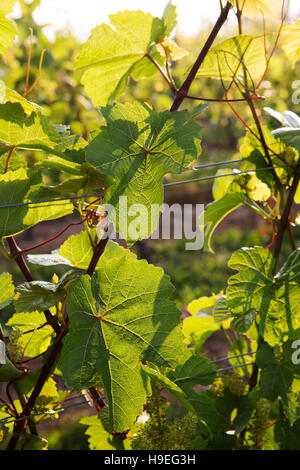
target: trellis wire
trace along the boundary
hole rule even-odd
[[[234,160],[230,160],[218,162],[204,164],[195,166],[191,168],[192,170],[194,169],[196,170],[204,168],[219,166],[222,166],[227,164],[238,163],[245,161],[244,159],[238,159]]]
[[[165,182],[164,187],[176,186],[177,185],[187,184],[193,182],[206,181],[219,178],[230,176],[238,176],[244,174],[255,172],[266,171],[282,168],[285,168],[293,166],[295,166],[291,164],[285,164],[287,165],[273,166],[267,167],[241,171],[237,170],[231,173],[224,174],[220,175],[215,175],[187,180],[175,182],[166,183]]]
[[[274,166],[241,171],[237,170],[230,173],[219,175],[215,175],[203,177],[181,181],[166,183],[163,184],[164,187],[169,187],[179,185],[186,184],[194,182],[207,181],[214,179],[230,176],[236,176],[253,172],[268,171],[283,168],[292,167],[296,165],[290,164]],[[14,207],[33,205],[70,200],[83,199],[92,197],[99,198],[105,195],[103,192],[99,194],[93,194],[77,196],[72,196],[40,201],[32,201],[16,203],[9,203],[0,205],[0,209]],[[232,161],[213,163],[215,164],[206,164],[203,166],[194,167],[194,169],[204,168],[210,166],[216,166],[232,162],[236,162],[239,160],[232,160]]]

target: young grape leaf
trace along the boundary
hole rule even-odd
[[[60,367],[67,384],[77,391],[94,386],[103,381],[106,396],[109,406],[109,424],[112,431],[122,432],[130,427],[142,410],[150,390],[149,378],[143,370],[141,361],[150,361],[159,366],[174,367],[183,353],[182,335],[179,326],[180,313],[174,302],[169,300],[174,288],[161,269],[148,264],[145,260],[139,261],[125,250],[123,256],[109,258],[101,257],[98,269],[91,278],[86,275],[78,277],[70,286],[67,301],[67,311],[71,324],[70,333],[65,337],[60,362]]]
[[[10,47],[13,43],[14,38],[17,32],[15,27],[13,23],[5,17],[12,11],[13,7],[17,0],[1,0],[0,11],[0,52],[4,55],[6,55],[8,47]]]
[[[37,281],[27,282],[16,287],[17,294],[15,300],[15,304],[16,312],[31,312],[37,309],[42,311],[51,307],[60,301],[66,293],[66,289],[72,277],[72,272],[64,274],[57,284],[43,281]]]
[[[13,299],[14,295],[14,287],[11,274],[7,273],[2,273],[0,276],[0,310],[10,304]]]
[[[185,110],[172,113],[167,111],[158,113],[148,105],[135,102],[105,107],[102,111],[108,125],[101,128],[99,132],[87,147],[86,157],[88,162],[96,167],[101,173],[114,175],[115,181],[109,188],[103,203],[112,205],[116,213],[116,229],[124,238],[135,241],[139,239],[148,237],[155,229],[163,201],[163,191],[162,178],[167,173],[179,173],[185,169],[196,159],[200,152],[200,129],[197,123],[191,119],[205,107],[201,106],[192,114]],[[135,231],[135,214],[143,210],[142,217],[138,217],[140,228]],[[159,210],[151,212],[154,204]],[[122,206],[127,205],[128,211]]]
[[[264,43],[263,37],[254,37],[245,35],[231,38],[210,49],[197,73],[197,77],[208,77],[217,79],[230,80],[237,76],[242,81],[246,72],[248,81],[259,79],[264,73],[266,66]]]
[[[62,265],[71,266],[80,269],[85,270],[87,269],[92,258],[93,252],[89,237],[86,231],[83,231],[76,235],[72,235],[60,246],[59,250],[55,250],[49,254],[29,255],[27,257],[28,262],[45,266]],[[105,251],[102,256],[107,258],[124,255],[124,248],[109,239]],[[96,229],[90,229],[90,238],[95,239],[96,235]],[[128,256],[130,256],[130,251],[128,251]],[[136,255],[132,254],[133,258]]]
[[[37,204],[19,205],[7,207],[1,207],[11,204],[21,204],[26,200],[32,202],[53,199],[53,194],[51,198],[49,192],[43,188],[30,192],[32,181],[30,175],[23,167],[15,171],[10,171],[0,176],[0,239],[17,234],[38,223],[44,220],[51,220],[69,214],[73,212],[73,205],[68,201],[60,201],[48,202]]]
[[[93,102],[95,106],[103,106],[115,99],[124,91],[129,75],[133,75],[135,79],[151,76],[158,71],[147,55],[151,50],[151,45],[159,38],[165,35],[165,26],[163,21],[149,14],[139,11],[130,11],[126,10],[109,16],[111,25],[102,24],[93,29],[90,38],[83,46],[75,67],[84,70],[81,80]],[[161,57],[157,52],[153,51],[151,55],[159,61]]]
[[[18,339],[18,345],[22,347],[23,351],[26,356],[34,357],[39,354],[43,353],[49,347],[54,329],[49,325],[45,325],[45,317],[43,313],[36,311],[31,312],[19,313],[14,314],[8,321],[6,325],[18,328],[25,334]]]
[[[172,32],[175,28],[177,24],[177,16],[176,7],[171,3],[173,2],[169,1],[164,10],[162,18],[163,21],[165,26],[165,34],[168,35],[172,33]]]
[[[280,44],[284,52],[291,63],[293,68],[296,63],[300,58],[300,21],[299,19],[294,23],[283,26],[282,31],[280,37]]]
[[[88,267],[93,255],[93,249],[88,235],[86,231],[83,231],[79,234],[70,236],[61,246],[58,252],[60,256],[67,260],[68,264],[79,269],[86,270]],[[124,256],[125,254],[129,257],[135,258],[135,255],[128,250],[125,249],[113,241],[109,240],[102,257],[109,259],[113,257]],[[92,229],[90,232],[91,239],[95,239],[96,235],[96,229]],[[98,269],[97,265],[96,269]]]
[[[222,220],[230,213],[235,210],[242,205],[245,199],[245,195],[241,192],[234,193],[226,193],[222,198],[218,199],[207,205],[205,209],[204,214],[200,215],[199,222],[199,230],[203,230],[206,225],[204,249],[214,254],[214,252],[211,246],[211,242],[212,236],[217,227]]]
[[[239,2],[239,6],[242,10],[243,14],[249,17],[263,16],[265,18],[269,18],[278,20],[281,12],[282,4],[282,0],[272,0],[272,3],[268,0],[244,0]],[[236,6],[236,0],[230,0],[233,5]]]
[[[299,249],[292,253],[285,264],[277,275],[273,277],[272,272],[274,264],[274,258],[269,251],[261,247],[243,248],[235,252],[228,263],[229,267],[239,272],[229,278],[227,292],[227,305],[233,315],[238,316],[256,313],[260,319],[259,329],[262,336],[272,346],[281,342],[286,335],[290,338],[294,337],[300,325],[300,321],[298,313],[300,290],[300,274]]]

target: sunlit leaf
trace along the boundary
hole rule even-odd
[[[111,430],[122,432],[132,425],[137,415],[141,414],[146,397],[150,393],[149,380],[143,370],[141,361],[148,360],[159,366],[174,366],[182,354],[182,338],[179,326],[180,313],[173,302],[168,299],[174,288],[161,269],[135,259],[124,250],[124,256],[107,259],[101,257],[99,264],[100,269],[96,271],[91,279],[87,275],[78,277],[71,285],[67,299],[67,310],[71,323],[70,333],[65,337],[60,364],[65,379],[68,385],[78,391],[98,384],[103,381],[107,401],[110,409],[109,420]]]
[[[149,14],[139,11],[130,11],[126,10],[109,16],[111,25],[102,24],[94,28],[89,39],[83,46],[77,61],[77,68],[83,70],[82,82],[95,106],[102,106],[116,98],[124,91],[129,75],[133,75],[135,79],[153,75],[158,70],[146,56],[150,49],[151,44],[164,34],[165,28],[163,21]]]
[[[274,258],[269,251],[261,247],[243,248],[233,254],[229,262],[229,267],[239,272],[229,278],[226,298],[228,307],[235,316],[255,313],[259,318],[259,332],[271,346],[282,342],[285,337],[293,338],[300,325],[298,310],[300,291],[300,276],[299,249],[293,252],[277,275],[273,277],[272,272],[274,265]]]

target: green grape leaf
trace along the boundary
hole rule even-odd
[[[220,199],[226,194],[230,186],[234,179],[234,175],[230,175],[232,173],[232,169],[228,168],[223,168],[218,170],[216,174],[217,178],[214,180],[212,190],[213,197],[215,200]],[[222,175],[229,175],[231,176],[223,176],[219,178]]]
[[[135,79],[150,76],[157,72],[156,68],[147,57],[153,42],[165,34],[165,26],[162,20],[141,11],[130,11],[126,10],[109,16],[111,25],[102,24],[94,28],[89,39],[83,46],[75,67],[84,70],[81,81],[95,106],[103,106],[120,96],[124,90],[129,76],[133,75]],[[159,60],[160,56],[156,53],[155,58]]]
[[[148,366],[142,366],[147,375],[153,380],[158,382],[161,386],[177,399],[185,408],[191,411],[195,411],[194,410],[190,403],[189,403],[185,394],[176,384],[158,370]]]
[[[143,260],[139,262],[125,251],[124,256],[108,259],[100,257],[99,268],[91,278],[87,275],[78,277],[70,286],[67,299],[67,311],[71,324],[70,333],[65,337],[60,362],[60,366],[66,383],[72,388],[78,391],[98,384],[103,381],[105,393],[109,406],[109,420],[110,430],[121,432],[131,427],[136,418],[142,411],[147,395],[151,394],[149,379],[143,370],[141,361],[150,361],[159,366],[174,367],[183,353],[182,335],[179,326],[180,313],[174,302],[169,300],[174,288],[161,268],[154,267]]]
[[[11,274],[7,273],[2,273],[0,276],[0,310],[2,309],[11,303],[13,299],[14,295],[14,287]]]
[[[18,205],[24,202],[45,201],[53,198],[53,194],[44,188],[38,189],[31,192],[31,185],[32,181],[29,174],[23,167],[15,171],[10,171],[0,176],[0,238],[8,237],[17,234],[38,223],[44,220],[50,220],[62,217],[73,212],[73,205],[68,201],[61,201],[47,202],[38,204]],[[1,207],[1,206],[11,205],[10,207]]]
[[[294,67],[296,62],[300,59],[300,20],[298,19],[295,23],[284,25],[281,32],[280,39],[280,45],[293,67]]]
[[[190,314],[194,316],[199,316],[200,313],[206,313],[207,309],[212,309],[210,308],[215,306],[217,300],[217,296],[213,295],[209,297],[204,296],[194,300],[188,304],[187,309]]]
[[[68,261],[66,262],[79,269],[86,270],[88,267],[93,255],[93,250],[87,232],[84,231],[78,234],[70,236],[61,246],[57,254]],[[135,258],[135,255],[128,250],[125,249],[113,241],[109,240],[102,257],[109,259],[113,257],[125,256]],[[94,240],[96,236],[96,229],[92,229],[89,233]],[[95,269],[99,269],[98,265]]]
[[[33,149],[38,149],[53,152],[56,145],[60,140],[60,137],[55,128],[50,123],[46,117],[39,113],[32,113],[28,118],[25,114],[23,108],[20,103],[9,103],[0,105],[0,141],[11,147],[15,147]]]
[[[7,358],[6,359],[6,363],[1,365],[0,363],[0,383],[3,382],[8,382],[19,377],[23,375],[23,371],[20,370],[15,367],[11,361]]]
[[[155,230],[163,200],[163,191],[162,178],[167,173],[179,173],[185,169],[196,159],[200,152],[200,129],[197,123],[192,120],[193,116],[203,110],[203,106],[197,107],[196,112],[191,115],[187,110],[171,113],[167,111],[158,113],[148,105],[136,102],[109,106],[102,110],[108,126],[101,128],[99,132],[88,146],[86,156],[88,162],[96,167],[101,173],[114,175],[115,181],[109,188],[103,203],[112,205],[116,213],[110,217],[117,220],[115,229],[120,232],[122,237],[134,241],[147,237]],[[141,212],[142,216],[136,224],[136,212]],[[152,212],[152,208],[155,203],[158,210]],[[128,211],[123,208],[123,203],[127,205]]]
[[[23,156],[17,154],[15,150],[11,155],[10,157],[9,164],[9,171],[15,171],[19,169],[20,168],[27,168],[27,163]],[[5,148],[0,150],[0,174],[2,174],[6,173],[6,165],[7,159],[9,155],[9,149],[7,152]]]
[[[93,253],[89,237],[86,231],[83,231],[76,235],[71,235],[61,246],[59,250],[55,250],[49,254],[29,255],[27,257],[28,262],[45,266],[63,265],[70,266],[80,269],[85,270],[87,269],[91,260]],[[130,252],[111,240],[109,240],[104,253],[102,256],[107,258],[124,255],[127,252],[130,257]],[[91,238],[95,240],[96,234],[96,229],[91,229],[90,232]],[[132,258],[136,255],[132,254]]]
[[[235,77],[239,77],[242,81],[246,72],[247,79],[252,81],[260,78],[264,73],[266,66],[264,43],[263,37],[259,37],[255,38],[251,36],[245,35],[231,38],[210,49],[197,73],[197,77],[207,77],[226,80],[231,80]]]
[[[19,445],[21,445],[21,449],[24,450],[36,450],[40,451],[44,450],[48,450],[48,442],[46,439],[36,435],[30,435],[29,437],[23,438],[23,443],[21,439],[21,441]]]
[[[13,23],[5,17],[12,11],[12,10],[16,0],[1,0],[0,11],[0,52],[4,55],[6,55],[8,47],[12,46],[14,38],[17,32],[15,27]]]
[[[34,357],[44,352],[49,347],[54,329],[49,325],[45,325],[45,317],[43,313],[36,311],[31,312],[19,313],[14,314],[8,321],[7,325],[20,329],[24,333],[18,340],[18,344],[23,348],[23,353],[27,356]]]
[[[168,373],[168,377],[188,395],[189,390],[193,389],[197,385],[209,385],[215,381],[217,373],[214,365],[210,363],[206,357],[194,354],[188,357],[183,364],[178,365],[175,370]]]
[[[114,436],[107,432],[104,427],[101,420],[99,415],[81,418],[80,423],[89,427],[85,430],[85,434],[89,436],[88,443],[89,441],[89,448],[92,450],[129,450],[128,440],[121,440],[118,436]]]
[[[212,316],[201,317],[188,317],[183,320],[183,333],[186,339],[186,343],[190,344],[194,342],[198,342],[202,344],[212,333],[219,330],[219,327]]]
[[[287,395],[295,378],[300,378],[300,373],[299,366],[292,363],[292,353],[291,342],[288,341],[283,344],[283,348],[281,353],[278,358],[274,353],[273,350],[269,345],[265,344],[257,351],[256,360],[257,365],[262,369],[261,372],[260,387],[263,394],[268,399],[273,400],[280,396],[286,404],[288,397]]]
[[[172,32],[175,28],[177,24],[177,17],[176,6],[173,5],[171,1],[169,1],[164,10],[162,18],[163,22],[164,22],[165,28],[164,34],[167,35],[171,34]]]
[[[233,254],[228,264],[230,268],[237,270],[238,274],[231,276],[228,282],[227,294],[226,298],[228,307],[234,316],[242,316],[252,314],[258,315],[260,320],[259,327],[260,333],[271,346],[282,342],[287,334],[291,339],[295,336],[300,324],[298,312],[298,301],[300,294],[300,276],[299,249],[290,255],[286,263],[274,278],[272,272],[275,261],[271,253],[262,247],[253,248],[242,248]]]
[[[43,108],[37,104],[29,101],[21,95],[14,90],[11,89],[7,87],[3,81],[0,81],[0,96],[1,94],[0,103],[4,104],[8,102],[15,103],[20,103],[25,113],[30,115],[33,112],[37,112],[39,111],[44,112]]]
[[[249,17],[263,16],[265,18],[269,18],[273,19],[278,20],[281,12],[282,4],[282,0],[272,0],[272,3],[268,0],[243,0],[243,3],[239,2],[239,7],[242,8],[243,14]],[[230,0],[233,5],[236,6],[235,0]]]
[[[55,284],[50,282],[38,281],[27,282],[16,287],[15,309],[17,313],[22,312],[31,312],[38,309],[43,311],[51,307],[60,301],[66,294],[66,290],[72,278],[72,270],[62,276],[58,283]]]
[[[58,250],[55,250],[48,254],[31,255],[27,255],[27,261],[32,264],[35,264],[43,266],[52,266],[63,265],[72,266],[72,263],[58,254]]]
[[[250,157],[252,152],[259,151],[263,155],[265,155],[262,143],[248,130],[245,136],[241,142],[240,148],[241,158],[247,159]],[[262,129],[265,138],[266,144],[270,150],[277,154],[281,153],[284,149],[284,145],[277,139],[273,135],[270,130],[266,125],[262,125]]]
[[[297,392],[289,391],[286,396],[286,398],[283,402],[284,410],[285,414],[290,422],[291,426],[300,418],[300,397],[299,392]]]
[[[217,227],[224,218],[230,213],[235,210],[242,205],[245,199],[245,195],[241,192],[235,193],[227,193],[221,198],[214,201],[206,206],[204,213],[200,215],[199,222],[199,231],[203,230],[206,226],[204,249],[212,253],[214,252],[211,246],[211,242],[212,236]]]

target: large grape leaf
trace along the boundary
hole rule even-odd
[[[46,151],[55,152],[55,147],[61,140],[59,135],[55,128],[50,123],[46,117],[39,113],[32,112],[28,118],[25,114],[23,108],[20,103],[12,103],[8,102],[4,104],[0,104],[0,141],[10,147],[14,147],[45,150]]]
[[[82,82],[95,106],[105,106],[108,101],[116,98],[123,92],[130,74],[136,79],[153,75],[158,71],[146,55],[154,42],[165,34],[166,27],[163,20],[141,11],[130,11],[126,10],[109,16],[111,25],[101,24],[94,28],[89,39],[83,46],[76,63],[77,69],[83,69]],[[159,62],[161,56],[153,50],[152,54]]]
[[[5,17],[12,11],[12,9],[17,0],[1,0],[0,11],[0,52],[4,55],[6,55],[7,50],[13,43],[14,38],[17,32],[15,27],[13,23]]]
[[[31,192],[31,178],[23,167],[15,171],[9,171],[1,176],[0,174],[0,238],[8,237],[16,234],[44,220],[51,220],[68,214],[73,211],[73,205],[68,201],[59,201],[36,204],[21,205],[13,206],[15,204],[22,204],[26,199],[28,202],[41,201],[46,201],[53,198],[53,194],[51,195],[43,189],[36,189]],[[8,207],[1,207],[12,204]]]
[[[162,178],[167,173],[179,173],[189,166],[191,162],[195,160],[200,152],[200,129],[197,123],[192,120],[193,116],[202,110],[203,106],[198,107],[193,115],[186,110],[173,113],[167,111],[158,113],[148,105],[135,102],[105,107],[102,111],[107,123],[98,133],[87,148],[86,155],[87,161],[96,167],[101,173],[114,175],[115,181],[108,189],[104,202],[111,205],[115,208],[117,221],[116,228],[125,239],[132,239],[145,238],[155,230],[160,210],[151,214],[151,209],[154,204],[161,205],[163,201],[163,191]],[[134,212],[131,216],[123,207],[124,199],[119,198],[126,196],[128,209],[134,205],[142,205],[146,210],[141,221],[140,235],[130,234],[130,224],[134,219]]]
[[[295,336],[300,325],[299,310],[300,286],[300,265],[299,261],[300,253],[299,249],[291,254],[282,268],[274,278],[272,272],[274,265],[274,258],[269,251],[261,247],[243,248],[233,254],[229,262],[229,267],[239,272],[229,278],[227,292],[227,306],[234,315],[238,316],[256,313],[260,320],[260,333],[271,346],[282,342],[286,335],[291,339]]]
[[[242,9],[243,13],[249,17],[263,16],[265,18],[269,18],[278,20],[281,12],[282,4],[282,0],[239,0],[239,7]],[[230,0],[232,4],[236,6],[236,0]]]
[[[236,76],[243,80],[245,71],[249,80],[259,79],[263,74],[265,70],[266,64],[265,56],[264,41],[262,37],[254,37],[245,35],[231,38],[210,49],[197,73],[197,77],[208,77],[226,80],[231,80]]]
[[[125,255],[108,259],[101,257],[98,269],[91,278],[86,275],[78,277],[70,286],[67,301],[67,310],[71,323],[70,333],[65,337],[60,363],[61,370],[68,385],[78,391],[103,382],[106,396],[109,406],[109,421],[111,430],[121,432],[130,427],[141,412],[147,396],[150,392],[149,378],[142,368],[142,361],[150,361],[159,366],[174,367],[183,353],[182,335],[179,326],[180,313],[174,302],[169,300],[174,288],[161,269],[148,264],[145,260],[139,261],[128,254],[127,250],[123,250]]]

